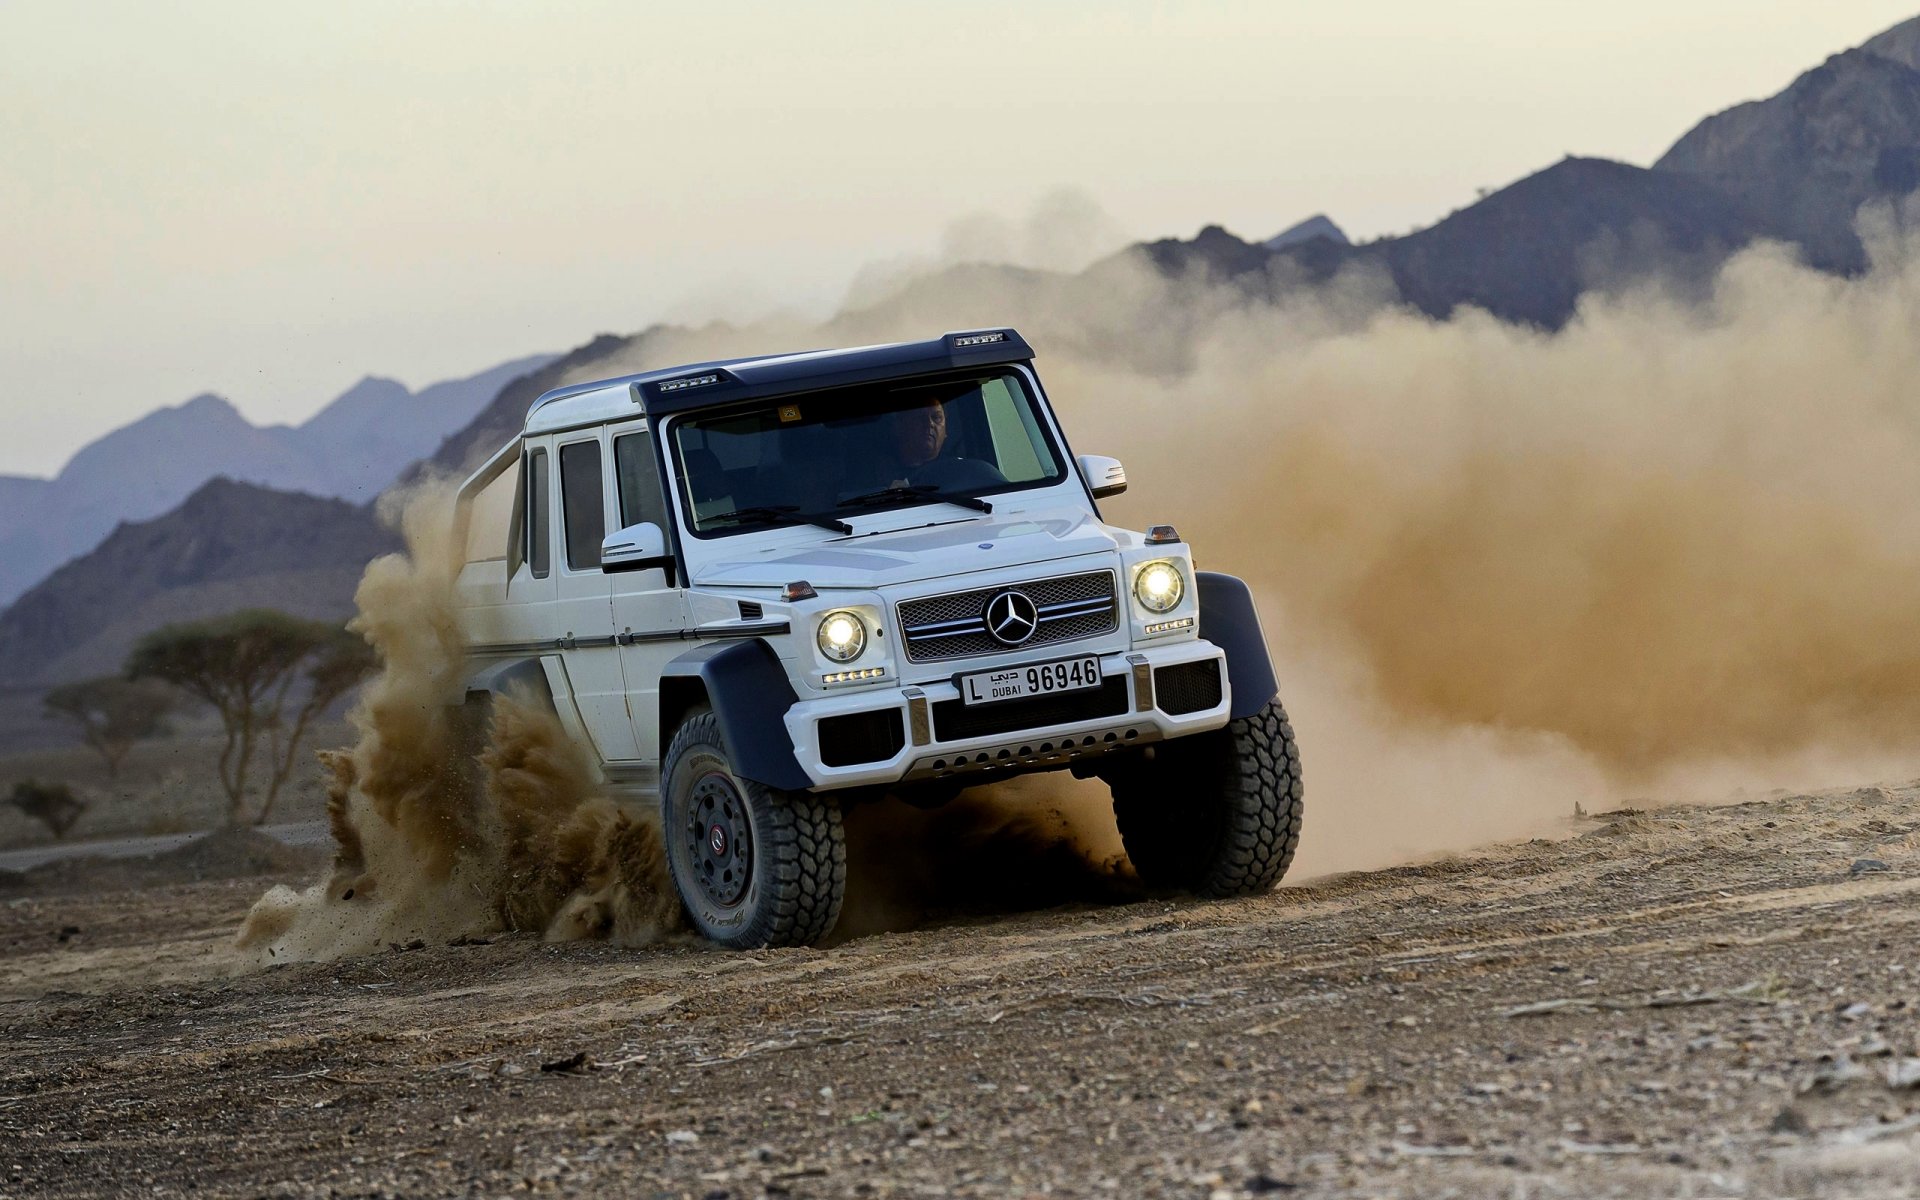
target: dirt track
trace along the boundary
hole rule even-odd
[[[815,950],[729,955],[689,945],[637,952],[509,937],[230,977],[224,943],[261,880],[192,885],[89,898],[18,899],[0,908],[0,1194],[440,1194],[511,1191],[692,1196],[1001,1195],[1909,1195],[1920,1186],[1920,1087],[1889,1084],[1920,1052],[1920,787],[1603,818],[1569,841],[1498,848],[1477,858],[1343,877],[1231,904],[1156,901],[962,921]]]

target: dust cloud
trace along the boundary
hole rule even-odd
[[[1013,323],[1037,346],[1043,376],[1078,450],[1123,456],[1135,487],[1107,510],[1120,524],[1175,523],[1204,567],[1244,575],[1256,586],[1310,780],[1307,826],[1296,873],[1373,865],[1557,827],[1575,806],[1723,798],[1735,787],[1804,786],[1912,771],[1920,695],[1920,240],[1888,209],[1862,218],[1874,265],[1855,280],[1819,275],[1776,246],[1755,246],[1724,264],[1707,289],[1649,280],[1590,296],[1558,334],[1506,324],[1472,309],[1435,321],[1393,304],[1390,283],[1361,272],[1269,301],[1194,279],[1169,280],[1122,256],[1077,275],[950,266],[901,282],[883,304],[863,292],[834,320],[655,330],[640,360],[603,364],[620,371],[733,354],[922,337],[935,330]],[[1069,803],[1105,802],[1063,786]]]
[[[926,336],[931,330],[1012,324],[1026,332],[1077,449],[1123,456],[1135,487],[1106,510],[1117,524],[1175,523],[1204,567],[1244,575],[1255,585],[1309,777],[1307,827],[1293,875],[1374,866],[1563,827],[1574,807],[1722,799],[1740,787],[1805,787],[1913,772],[1920,691],[1920,242],[1891,209],[1863,219],[1873,267],[1854,280],[1820,275],[1764,244],[1730,259],[1705,290],[1650,280],[1593,294],[1557,334],[1509,325],[1470,309],[1436,321],[1399,307],[1383,279],[1359,272],[1268,300],[1196,279],[1166,279],[1124,255],[1077,274],[952,262],[1002,234],[956,230],[945,262],[870,276],[837,317],[652,330],[641,357],[593,363],[583,377],[722,356]],[[416,496],[403,512],[410,554],[369,568],[357,624],[388,664],[358,711],[359,744],[331,757],[339,863],[325,883],[263,898],[242,936],[265,959],[312,957],[501,928],[646,943],[677,924],[654,827],[593,796],[592,773],[548,716],[508,703],[493,713],[490,749],[450,718],[461,651],[450,608],[454,563],[445,492]],[[848,817],[854,875],[841,936],[911,924],[930,909],[990,909],[1114,897],[1131,887],[1100,786],[1055,775],[973,793],[940,813],[861,807]]]
[[[401,528],[407,550],[370,563],[356,594],[357,616],[351,626],[378,651],[382,666],[350,717],[358,737],[352,749],[321,753],[332,774],[327,811],[337,850],[328,877],[302,891],[277,886],[255,903],[237,938],[258,963],[325,959],[417,940],[443,941],[506,929],[538,931],[549,940],[595,938],[642,946],[674,933],[681,923],[655,826],[594,794],[591,769],[549,711],[504,697],[483,713],[462,707],[465,652],[455,617],[454,590],[465,536],[456,528],[452,486],[441,482],[388,498],[384,515]]]

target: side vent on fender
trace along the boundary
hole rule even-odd
[[[739,601],[738,606],[740,619],[747,621],[758,621],[764,617],[764,609],[762,603],[750,601]]]

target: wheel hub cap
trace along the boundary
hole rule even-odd
[[[711,902],[720,906],[731,906],[741,902],[752,876],[752,837],[745,804],[729,777],[715,772],[697,781],[692,790],[684,833],[696,882]]]

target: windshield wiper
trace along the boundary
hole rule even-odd
[[[853,527],[845,522],[826,515],[800,513],[798,505],[761,505],[737,508],[705,519],[711,521],[732,521],[739,523],[754,521],[789,524],[802,523],[809,524],[843,534],[854,533]]]
[[[937,485],[922,484],[918,485],[896,485],[866,493],[840,501],[836,507],[843,508],[878,503],[890,500],[943,502],[990,514],[994,510],[991,503],[981,498],[961,492],[941,492]]]

